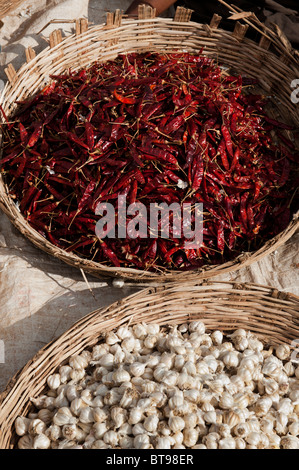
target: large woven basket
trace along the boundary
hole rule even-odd
[[[269,287],[219,282],[207,282],[203,285],[189,282],[183,285],[175,283],[170,286],[157,288],[149,287],[138,292],[107,307],[94,311],[77,322],[57,339],[44,347],[13,377],[0,397],[0,448],[13,448],[17,437],[14,430],[14,421],[18,415],[27,415],[32,404],[29,398],[41,395],[45,389],[47,377],[54,372],[74,354],[79,354],[85,349],[90,348],[100,341],[103,334],[125,324],[133,324],[142,322],[163,325],[177,325],[196,320],[204,321],[208,332],[218,329],[228,333],[238,328],[242,328],[254,332],[267,346],[285,343],[290,344],[296,354],[296,340],[299,336],[299,297],[292,294],[283,293]]]
[[[8,1],[0,0],[0,19],[4,18],[7,15],[17,8],[22,4],[23,0],[10,0]]]
[[[299,63],[298,56],[280,30],[272,31],[247,14],[236,12],[234,18],[238,19],[243,16],[242,22],[236,21],[235,30],[231,33],[218,28],[221,19],[218,15],[214,15],[209,26],[190,21],[191,11],[179,7],[174,18],[156,18],[152,9],[143,5],[138,19],[123,19],[119,11],[108,14],[106,24],[88,28],[88,21],[83,19],[76,21],[76,34],[63,38],[60,30],[50,34],[50,46],[36,56],[32,47],[26,50],[27,62],[16,72],[11,63],[6,70],[9,81],[0,99],[0,103],[8,116],[14,112],[16,100],[21,100],[35,93],[49,81],[49,74],[58,74],[69,68],[75,70],[88,65],[95,60],[104,61],[115,58],[118,54],[130,51],[161,50],[165,51],[180,50],[197,52],[204,48],[204,53],[215,58],[221,63],[238,72],[251,77],[258,77],[265,94],[276,96],[273,109],[282,120],[298,127],[299,123],[299,110],[291,99],[291,82],[299,76]],[[0,206],[20,232],[38,247],[52,255],[95,276],[122,277],[135,280],[163,282],[181,279],[204,279],[236,270],[257,261],[275,250],[289,239],[299,227],[298,213],[286,229],[255,252],[245,253],[233,260],[217,266],[206,266],[193,271],[166,270],[159,273],[127,268],[108,267],[102,264],[81,258],[74,254],[65,252],[48,241],[28,224],[8,194],[4,182],[0,176]],[[248,27],[258,35],[258,43],[246,37]],[[279,109],[274,106],[275,103],[279,103]]]

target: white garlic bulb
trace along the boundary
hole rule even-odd
[[[58,409],[56,413],[54,414],[53,419],[53,423],[59,425],[57,426],[62,426],[66,424],[72,424],[76,422],[76,418],[73,415],[70,409],[66,407],[61,407],[63,408]]]
[[[79,391],[76,385],[72,384],[67,386],[65,394],[66,394],[66,397],[69,402],[72,402],[74,399],[79,397]]]
[[[60,378],[60,374],[51,374],[47,379],[47,383],[49,387],[51,390],[55,390],[59,387],[61,383]]]
[[[106,432],[105,432],[103,436],[103,440],[105,443],[114,447],[118,445],[118,436],[117,432],[113,431],[114,430],[110,430]]]
[[[291,349],[290,351],[290,347],[286,344],[281,344],[277,346],[275,350],[275,353],[278,358],[282,360],[286,360],[290,355]]]
[[[223,362],[227,368],[235,368],[238,366],[239,362],[239,358],[237,353],[233,351],[227,351],[223,354],[222,359]]]
[[[69,360],[69,365],[74,369],[84,369],[88,366],[88,362],[87,358],[81,355],[73,355]]]
[[[258,446],[258,445],[260,441],[260,433],[252,431],[253,432],[249,432],[249,434],[245,437],[245,441],[249,444],[251,445]]]
[[[41,419],[37,418],[31,420],[28,425],[28,433],[34,436],[34,435],[43,434],[46,429],[46,425]]]
[[[50,447],[51,442],[49,438],[44,434],[37,434],[39,435],[35,436],[33,443],[33,448],[36,449],[49,449]]]
[[[205,445],[207,449],[217,449],[218,447],[218,441],[220,440],[220,436],[217,438],[212,435],[212,434],[208,434],[204,436],[202,440],[203,444]]]
[[[226,437],[219,440],[218,448],[221,449],[235,449],[236,447],[236,443],[234,438],[232,437]]]
[[[185,428],[186,424],[185,420],[184,418],[179,416],[171,415],[168,420],[168,425],[172,432],[176,433],[181,431]]]
[[[190,328],[188,328],[190,332],[195,332],[200,335],[203,335],[205,332],[205,324],[201,321],[192,321],[194,322],[190,322],[189,327]]]
[[[100,357],[98,361],[99,364],[104,367],[108,370],[112,368],[114,364],[114,355],[110,353],[107,352]]]
[[[141,420],[143,416],[143,409],[139,408],[134,408],[130,410],[128,418],[128,423],[133,425],[139,423]]]
[[[130,365],[130,371],[131,375],[138,377],[143,375],[146,367],[146,363],[136,362]]]
[[[120,384],[124,382],[130,381],[130,377],[131,379],[129,372],[127,372],[121,365],[113,374],[113,380],[116,384]]]
[[[111,410],[110,415],[116,429],[118,428],[126,422],[127,416],[127,411],[124,409],[118,406],[114,406]]]
[[[77,428],[76,424],[70,424],[66,425],[63,425],[61,429],[61,433],[64,438],[70,440],[75,440],[77,436],[78,432],[78,428]]]
[[[220,330],[216,330],[211,333],[211,337],[213,344],[218,345],[220,345],[222,343],[223,339],[223,334]]]
[[[17,444],[19,449],[33,449],[33,444],[34,438],[28,434],[25,435],[24,435],[18,440],[18,444]]]
[[[108,345],[113,345],[121,341],[118,335],[112,331],[111,331],[106,334],[105,341]]]
[[[56,397],[53,402],[55,408],[59,408],[66,407],[69,405],[69,402],[66,396],[65,397],[65,392],[63,389]]]
[[[148,435],[146,434],[139,434],[134,437],[133,445],[134,443],[134,448],[139,449],[149,449],[150,447],[150,440]]]
[[[219,407],[222,409],[230,409],[234,406],[235,402],[233,397],[229,392],[225,391],[222,395],[219,400]]]
[[[84,423],[85,424],[94,422],[94,411],[91,407],[87,406],[85,406],[80,410],[78,418],[80,423]]]
[[[158,426],[159,420],[158,416],[154,414],[147,416],[144,420],[143,427],[144,425],[145,430],[151,433],[156,431]]]
[[[108,431],[108,428],[106,422],[98,422],[94,424],[92,428],[93,432],[94,435],[96,439],[102,439],[103,435]]]
[[[121,437],[119,441],[120,448],[123,449],[130,449],[134,448],[134,440],[136,436],[134,438],[126,435],[122,437]]]
[[[217,418],[216,411],[214,410],[209,410],[211,411],[207,411],[204,415],[204,419],[207,424],[212,424],[217,422]]]
[[[156,449],[170,449],[171,447],[170,439],[167,437],[158,437],[156,440],[155,450]]]
[[[62,428],[59,426],[55,424],[51,424],[46,430],[45,432],[45,436],[46,434],[52,442],[52,446],[53,446],[53,442],[55,443],[62,435]]]
[[[143,424],[144,423],[138,423],[132,426],[132,434],[135,436],[139,434],[146,434],[146,430]]]
[[[27,433],[30,421],[31,421],[30,419],[23,416],[18,416],[20,417],[17,417],[14,424],[16,433],[19,436],[23,436]]]
[[[192,447],[196,445],[198,441],[199,435],[199,433],[197,429],[195,428],[185,428],[183,431],[184,438],[183,443],[184,445],[188,447]]]
[[[37,414],[37,418],[44,422],[47,425],[51,423],[53,416],[53,411],[46,409],[40,409],[38,413]]]
[[[299,449],[299,438],[291,435],[287,435],[282,437],[280,442],[283,449]]]
[[[94,441],[91,448],[94,449],[106,449],[110,448],[110,446],[106,444],[103,440],[99,439],[98,439]]]

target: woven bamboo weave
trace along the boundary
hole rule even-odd
[[[100,342],[104,334],[124,324],[132,325],[136,323],[156,323],[161,326],[178,325],[196,320],[203,321],[208,332],[218,329],[226,334],[240,327],[253,332],[268,346],[284,343],[290,344],[296,356],[296,346],[299,335],[299,297],[267,287],[248,284],[240,284],[220,282],[207,282],[203,284],[189,282],[183,285],[176,283],[163,287],[148,287],[107,307],[95,311],[84,317],[58,338],[44,347],[13,377],[0,397],[0,448],[10,448],[15,445],[16,437],[13,424],[18,415],[27,415],[31,405],[30,398],[40,396],[45,390],[47,377],[53,373],[73,355],[78,354]]]
[[[206,55],[213,57],[232,71],[251,77],[258,77],[264,94],[276,96],[271,111],[273,116],[298,127],[299,123],[298,106],[291,101],[291,82],[299,77],[299,61],[297,55],[281,32],[270,30],[250,16],[239,13],[233,8],[232,10],[238,19],[234,32],[228,32],[218,28],[221,18],[214,14],[209,25],[190,21],[190,11],[179,7],[174,18],[154,17],[154,11],[143,4],[136,19],[123,18],[120,11],[108,14],[106,24],[89,27],[86,19],[79,19],[76,23],[76,34],[63,38],[60,30],[51,33],[48,47],[36,56],[32,48],[26,50],[27,62],[17,72],[11,64],[6,70],[9,81],[0,99],[0,103],[8,116],[12,114],[16,106],[15,102],[34,94],[48,83],[50,74],[58,74],[70,68],[74,70],[90,65],[94,60],[105,61],[116,58],[119,53],[137,51],[172,51],[176,50],[198,52],[203,48]],[[299,226],[299,213],[295,214],[291,222],[286,229],[255,252],[245,253],[233,260],[217,266],[206,266],[193,271],[166,270],[159,273],[127,268],[108,267],[103,264],[81,258],[74,254],[68,253],[52,244],[30,226],[9,196],[2,178],[0,176],[0,207],[20,232],[39,248],[67,263],[95,276],[121,277],[136,281],[155,281],[164,282],[189,279],[206,279],[243,268],[271,253],[293,236]],[[258,43],[246,37],[247,28],[253,28],[259,37]]]
[[[23,0],[11,0],[7,1],[1,0],[0,3],[0,19],[4,18],[4,17],[10,13],[15,9],[19,7],[23,2]]]

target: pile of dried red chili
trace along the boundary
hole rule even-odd
[[[87,69],[52,77],[52,82],[34,97],[20,103],[11,121],[2,125],[3,137],[2,174],[11,194],[30,225],[56,246],[85,258],[110,265],[154,270],[167,269],[190,269],[209,264],[218,264],[234,258],[241,252],[255,250],[286,227],[297,207],[296,188],[297,153],[293,143],[281,134],[288,126],[268,118],[265,112],[267,98],[250,90],[254,80],[228,74],[208,57],[186,53],[130,53],[104,63],[95,63]],[[97,203],[106,201],[117,206],[119,194],[126,196],[128,203],[141,202],[148,207],[150,203],[204,203],[203,245],[198,249],[185,249],[184,238],[175,238],[170,231],[170,238],[108,238],[100,241],[95,234],[95,225],[99,217],[95,213]]]

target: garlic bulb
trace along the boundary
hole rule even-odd
[[[74,369],[84,369],[88,366],[88,362],[87,358],[81,355],[73,355],[69,360],[69,365]]]
[[[139,377],[143,375],[146,367],[146,365],[145,363],[137,362],[130,365],[130,373],[134,376]]]
[[[186,424],[186,423],[183,417],[173,415],[169,417],[168,421],[168,425],[172,432],[176,433],[183,430],[185,428]]]
[[[190,328],[188,328],[191,333],[194,332],[195,332],[199,335],[203,335],[205,332],[205,325],[203,322],[199,321],[192,321],[194,322],[190,322],[189,327]]]
[[[101,439],[103,436],[108,430],[108,428],[105,422],[98,422],[93,425],[93,432],[96,439]]]
[[[218,345],[220,345],[222,343],[223,339],[223,334],[220,330],[216,330],[211,333],[211,337],[213,344]]]
[[[40,409],[38,413],[37,414],[37,418],[44,422],[47,425],[51,423],[53,417],[53,413],[51,410],[45,409]]]
[[[120,384],[124,382],[129,381],[131,378],[130,374],[121,366],[113,373],[113,380],[115,383],[116,384]]]
[[[38,434],[34,439],[33,444],[33,448],[36,449],[49,449],[50,447],[51,442],[49,438],[44,434],[40,433],[42,434]]]
[[[287,435],[289,436],[283,436],[281,439],[281,447],[284,449],[299,449],[299,438],[291,435]]]
[[[110,430],[106,432],[105,432],[103,436],[103,440],[105,443],[114,447],[118,445],[118,436],[117,432],[113,431],[114,430]]]
[[[31,420],[28,425],[28,433],[34,436],[34,435],[43,434],[46,429],[46,424],[40,419],[36,418]]]
[[[258,445],[260,441],[260,434],[257,432],[251,431],[253,432],[248,433],[248,434],[245,438],[245,440],[248,444],[256,446],[258,446]]]
[[[136,424],[141,421],[142,418],[144,413],[142,409],[140,408],[134,408],[130,410],[128,418],[128,423],[133,425]]]
[[[148,435],[146,434],[139,434],[135,436],[133,441],[134,447],[134,448],[139,449],[149,449],[150,447],[150,439]]]
[[[223,362],[227,368],[235,368],[238,366],[239,362],[238,354],[234,351],[227,351],[223,354],[222,358]]]
[[[58,424],[56,425],[61,426],[67,424],[72,424],[77,421],[76,420],[76,419],[73,415],[70,409],[66,407],[61,407],[63,408],[58,409],[56,413],[54,414],[53,419],[53,424]]]
[[[70,377],[70,373],[72,369],[72,367],[68,365],[64,365],[59,368],[60,381],[62,384],[67,383]]]
[[[219,407],[222,409],[231,409],[234,405],[235,404],[233,396],[228,392],[224,391],[219,400]]]
[[[25,435],[24,435],[18,440],[18,444],[17,444],[19,449],[32,449],[33,447],[34,438],[28,434]]]
[[[289,424],[288,428],[288,432],[292,435],[294,436],[298,436],[299,434],[299,422],[297,421],[294,422],[290,424]]]
[[[170,441],[168,437],[158,437],[156,441],[155,449],[170,449],[171,447]]]
[[[236,447],[236,443],[234,438],[232,437],[226,437],[222,439],[220,439],[219,444],[219,449],[235,449]]]
[[[121,437],[119,441],[120,448],[123,449],[130,449],[134,448],[134,439],[136,439],[127,435],[126,435],[122,437]]]
[[[82,408],[79,413],[79,417],[78,418],[80,423],[85,423],[85,424],[94,422],[94,412],[92,408],[88,406],[86,406]]]
[[[290,351],[290,347],[286,344],[281,344],[277,346],[275,350],[276,357],[277,357],[282,360],[286,360],[290,355],[291,349]]]
[[[60,378],[60,374],[51,374],[47,379],[47,383],[49,387],[51,390],[55,390],[59,387],[61,382]]]
[[[158,426],[159,420],[158,416],[153,414],[154,415],[150,415],[145,418],[144,421],[143,425],[146,431],[151,432],[149,433],[155,432]]]
[[[192,447],[196,445],[198,440],[199,433],[197,429],[195,428],[185,428],[183,431],[183,437],[184,435],[183,444],[188,447]]]
[[[27,433],[30,421],[31,421],[30,419],[22,416],[18,416],[20,417],[17,417],[14,424],[15,424],[15,430],[17,435],[19,436],[23,436]]]
[[[63,425],[61,429],[62,436],[67,439],[70,440],[75,440],[77,436],[78,432],[78,428],[77,428],[76,424],[70,424],[66,425]]]
[[[55,443],[62,435],[62,427],[59,426],[55,424],[50,424],[50,426],[46,429],[45,434],[46,435],[47,435],[52,442],[52,447],[54,442]]]

